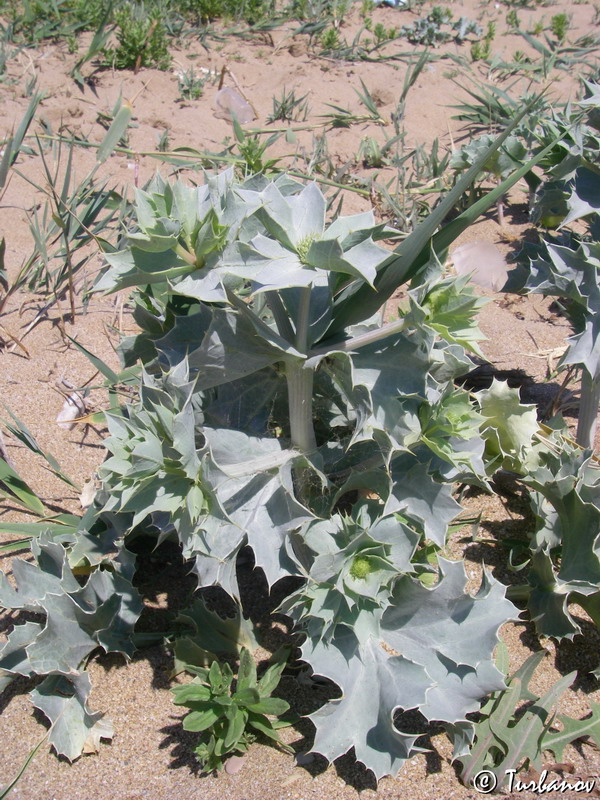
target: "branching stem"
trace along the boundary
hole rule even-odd
[[[196,256],[179,243],[177,243],[175,247],[175,252],[185,261],[192,266],[198,266]]]
[[[311,358],[338,351],[347,352],[351,352],[368,345],[375,343],[404,330],[407,326],[407,319],[401,319],[394,322],[388,323],[365,333],[354,337],[322,346],[310,351],[309,356]]]

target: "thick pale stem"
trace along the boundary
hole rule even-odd
[[[296,348],[301,352],[306,353],[308,349],[308,334],[310,315],[311,288],[307,287],[300,290],[301,294],[296,325]]]
[[[577,432],[577,441],[579,445],[586,448],[593,447],[597,422],[597,418],[600,401],[600,375],[593,378],[585,368],[582,372],[581,394]]]
[[[292,445],[304,452],[309,452],[316,449],[316,440],[314,431],[312,415],[313,409],[313,384],[314,370],[310,368],[304,368],[304,361],[295,360],[286,363],[286,372]],[[296,324],[295,346],[298,351],[306,354],[308,347],[308,335],[311,292],[310,288],[302,289]]]
[[[286,373],[292,446],[304,452],[309,452],[316,449],[316,441],[313,424],[312,413],[313,380],[314,372],[311,368],[304,369],[301,361],[288,361],[286,365]]]

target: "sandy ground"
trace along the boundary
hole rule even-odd
[[[140,652],[129,665],[113,657],[95,658],[90,668],[93,683],[92,708],[105,711],[115,723],[115,740],[71,765],[43,747],[10,797],[16,800],[142,800],[192,799],[270,800],[347,799],[361,797],[465,800],[478,795],[460,784],[450,760],[451,750],[445,736],[433,733],[427,742],[432,752],[412,758],[395,779],[386,778],[376,787],[371,774],[348,755],[329,768],[321,757],[303,766],[274,748],[254,744],[239,774],[200,777],[191,752],[193,737],[181,731],[179,710],[171,703],[169,674],[172,662],[168,652],[156,646]],[[135,114],[128,145],[137,155],[113,155],[101,171],[120,191],[131,195],[135,182],[142,186],[158,166],[145,152],[153,150],[166,129],[171,147],[185,146],[219,152],[232,132],[229,122],[214,117],[215,84],[208,83],[199,101],[180,102],[175,72],[98,72],[94,88],[81,92],[67,75],[76,57],[57,45],[13,53],[0,89],[0,135],[5,135],[19,121],[28,101],[23,88],[33,74],[46,94],[31,131],[80,136],[99,143],[104,135],[97,115],[110,112],[120,94],[132,101]],[[64,431],[54,422],[64,400],[59,390],[63,379],[76,386],[100,383],[91,365],[69,340],[71,336],[117,369],[116,345],[120,334],[132,331],[126,298],[97,298],[84,307],[82,289],[91,283],[102,263],[94,256],[77,280],[77,314],[72,322],[66,300],[51,305],[25,337],[24,333],[48,299],[26,291],[10,298],[0,320],[5,346],[0,349],[1,400],[30,427],[42,446],[58,457],[65,471],[83,485],[104,457],[102,427]],[[309,94],[310,114],[304,126],[317,123],[330,102],[363,114],[356,94],[361,78],[377,101],[386,126],[362,123],[327,133],[328,153],[339,170],[368,178],[355,153],[366,134],[382,142],[394,133],[391,122],[406,70],[406,63],[338,62],[309,53],[305,37],[293,37],[289,26],[257,41],[230,40],[210,46],[209,53],[193,40],[173,49],[173,70],[204,67],[219,72],[224,65],[257,110],[256,126],[264,126],[275,96],[285,88]],[[569,326],[539,297],[525,299],[491,295],[482,315],[483,351],[500,368],[519,367],[543,381],[556,349],[562,347]],[[409,96],[406,113],[407,145],[429,144],[439,136],[446,147],[464,135],[450,105],[463,99],[457,65],[450,59],[429,63]],[[598,699],[597,684],[588,673],[598,665],[598,632],[583,620],[585,635],[558,647],[546,641],[547,656],[533,686],[542,693],[562,674],[580,668],[574,689],[566,695],[560,710],[580,718],[588,713],[587,699]],[[28,681],[16,681],[0,698],[0,786],[6,784],[45,731],[27,696]],[[502,578],[493,538],[521,524],[524,509],[487,496],[467,499],[467,507],[484,513],[480,536],[489,542],[472,543],[464,530],[449,544],[450,553],[464,554],[470,576],[478,574],[482,558]],[[28,221],[41,198],[23,178],[15,174],[1,201],[2,232],[6,239],[6,268],[13,279],[32,248]],[[177,608],[190,585],[174,552],[145,557],[142,589],[146,592],[147,618],[161,619],[167,609]],[[471,228],[460,241],[492,241],[506,254],[528,229],[523,188],[514,190],[503,230],[492,214]],[[66,491],[19,443],[7,440],[8,450],[18,469],[47,502],[77,512],[78,493]],[[453,16],[498,21],[492,52],[505,55],[528,48],[522,38],[505,33],[506,6],[452,3]],[[570,39],[593,30],[594,6],[586,3],[518,10],[524,28],[564,10],[572,16]],[[264,622],[277,600],[267,596],[258,574],[249,572],[245,579],[253,618],[265,624],[265,646],[276,641],[286,621]],[[538,646],[529,625],[520,621],[502,629],[514,669]],[[300,686],[293,677],[285,677],[281,688],[300,713],[309,713],[323,702],[319,692]],[[566,751],[577,775],[600,775],[598,750],[586,744]],[[302,153],[312,151],[315,130],[299,130],[294,144],[281,139],[272,151],[280,155],[295,153],[294,166],[303,168]],[[554,70],[551,90],[557,101],[574,95],[577,74]],[[416,15],[380,7],[372,17],[387,26],[409,24]],[[283,734],[300,751],[310,749],[311,724],[304,722]],[[17,164],[24,176],[43,183],[40,158],[24,155]],[[79,179],[94,165],[94,150],[76,149],[74,164]],[[368,198],[346,193],[344,214],[368,208]],[[434,52],[468,56],[468,45],[451,45]],[[0,615],[0,631],[9,632],[14,621],[13,614]],[[105,394],[98,388],[90,393],[90,403],[102,408]],[[357,22],[353,17],[340,30],[351,41]],[[3,558],[1,567],[10,573],[10,558]],[[6,332],[23,343],[12,347]],[[401,42],[392,46],[406,52],[410,48]],[[18,518],[8,508],[2,518]]]

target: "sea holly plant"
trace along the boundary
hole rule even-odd
[[[572,638],[583,631],[568,605],[575,603],[584,608],[596,625],[600,625],[600,551],[598,545],[600,533],[600,471],[593,452],[576,444],[558,420],[553,420],[551,425],[542,425],[537,421],[536,407],[519,404],[518,390],[509,388],[506,384],[495,381],[490,388],[476,394],[486,423],[483,428],[488,463],[507,470],[529,490],[531,508],[534,524],[529,534],[529,566],[526,584],[511,586],[508,593],[511,598],[527,602],[529,613],[539,634],[557,639]]]
[[[123,249],[107,255],[108,266],[97,287],[105,292],[136,286],[136,317],[142,332],[121,346],[125,363],[143,362],[139,399],[109,413],[108,458],[98,473],[102,486],[71,547],[68,559],[89,564],[91,582],[111,568],[117,576],[128,538],[143,530],[161,540],[177,540],[201,587],[219,586],[240,603],[236,569],[241,550],[249,544],[269,586],[292,575],[298,588],[281,603],[302,636],[301,653],[314,672],[331,680],[343,694],[311,716],[316,732],[313,749],[331,760],[351,750],[378,777],[395,772],[418,748],[415,734],[402,731],[401,712],[418,708],[424,719],[443,722],[452,736],[463,736],[482,698],[505,685],[492,660],[499,626],[517,613],[501,586],[484,572],[479,593],[470,595],[463,563],[430,556],[444,549],[448,527],[461,511],[451,488],[458,481],[486,486],[487,475],[481,413],[453,380],[472,366],[467,351],[477,348],[476,301],[464,280],[444,279],[439,260],[453,239],[533,165],[531,161],[449,224],[445,217],[511,131],[492,143],[424,222],[392,252],[380,243],[391,233],[368,212],[327,220],[327,202],[315,184],[304,186],[283,175],[270,182],[261,174],[237,183],[231,170],[210,178],[199,188],[157,179],[137,195],[137,227],[129,233]],[[91,542],[102,535],[105,517],[123,535],[113,541],[118,556],[90,559]],[[380,306],[405,283],[409,298],[396,319],[382,325]],[[240,724],[223,735],[232,744]]]
[[[87,704],[92,684],[85,668],[88,659],[98,648],[130,657],[134,651],[132,633],[142,607],[140,596],[131,583],[133,562],[125,548],[115,546],[115,540],[123,531],[107,530],[95,537],[82,535],[76,543],[68,533],[64,544],[54,539],[52,532],[41,533],[31,545],[36,564],[16,559],[13,565],[16,589],[10,585],[4,573],[0,573],[0,605],[5,608],[34,613],[41,621],[29,621],[14,628],[0,652],[0,688],[4,689],[17,676],[44,676],[31,695],[33,703],[51,722],[49,741],[58,753],[72,761],[82,753],[96,751],[101,738],[113,738],[113,725],[102,713],[90,711]],[[88,578],[82,586],[74,573],[74,567],[88,565]],[[104,558],[112,551],[121,549],[114,558]]]
[[[589,242],[574,242],[568,246],[552,243],[544,243],[534,249],[527,249],[522,252],[517,268],[510,273],[506,290],[527,293],[537,293],[560,298],[566,314],[573,328],[573,336],[569,338],[567,348],[559,363],[559,367],[578,367],[582,374],[582,383],[577,440],[582,446],[592,446],[600,397],[600,245],[597,241]]]

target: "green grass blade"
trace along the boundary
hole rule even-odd
[[[482,198],[474,203],[435,235],[433,239],[436,252],[440,252],[444,250],[483,213],[500,199],[519,179],[524,177],[531,169],[548,155],[554,148],[559,139],[552,142],[524,165],[516,170],[511,176],[488,193]]]
[[[415,65],[409,64],[406,72],[402,91],[398,105],[402,105],[406,99],[409,92],[415,83],[423,69],[430,59],[429,51],[425,50],[421,52],[420,56]]]
[[[9,292],[9,287],[8,278],[4,262],[6,246],[5,240],[4,236],[0,241],[0,286],[5,292]],[[0,309],[1,312],[1,306]]]
[[[114,29],[116,25],[109,25],[112,15],[114,6],[114,2],[109,2],[107,6],[104,14],[85,54],[78,60],[71,71],[70,75],[82,89],[85,81],[81,72],[81,67],[94,58],[101,52]]]
[[[446,247],[464,230],[549,152],[554,143],[518,170],[459,217],[436,234],[437,229],[452,210],[459,199],[466,192],[483,169],[488,160],[502,145],[505,140],[538,100],[537,95],[471,167],[431,213],[394,251],[387,262],[383,265],[375,282],[375,290],[364,284],[352,292],[352,287],[337,304],[331,325],[327,333],[328,337],[348,326],[371,317],[401,284],[411,279],[426,260],[433,240],[438,251]]]
[[[11,165],[13,164],[22,145],[25,136],[33,119],[40,102],[45,96],[45,92],[36,92],[32,97],[28,107],[13,137],[11,156]]]
[[[0,189],[6,184],[10,167],[15,163],[23,142],[25,136],[33,119],[39,104],[44,96],[44,92],[36,92],[32,97],[28,106],[15,133],[8,140],[5,145],[2,160],[0,163]]]
[[[66,205],[69,194],[71,179],[73,155],[73,147],[71,144],[67,159],[67,164],[63,181],[63,185],[60,197],[60,201],[63,207]]]
[[[547,58],[551,58],[555,54],[547,47],[534,36],[524,31],[519,31],[523,38],[539,53],[543,56]]]
[[[55,535],[63,535],[76,531],[82,518],[75,515],[63,513],[43,518],[35,522],[4,522],[0,523],[0,533],[5,533],[12,534],[22,537],[19,541],[38,536],[41,531],[48,531]],[[15,543],[8,543],[7,546]]]
[[[9,171],[11,164],[13,148],[13,138],[11,135],[4,145],[4,150],[2,158],[0,162],[0,189],[4,187],[7,181]]]
[[[26,759],[15,777],[0,793],[0,800],[5,800],[9,795],[20,779],[39,750],[48,737],[48,732],[29,753]]]
[[[133,114],[133,109],[130,103],[126,100],[124,100],[119,110],[115,116],[103,140],[98,149],[96,158],[99,163],[104,163],[113,151],[127,130]]]
[[[113,386],[121,382],[119,375],[112,370],[105,362],[67,334],[67,338],[73,343],[78,350],[84,354],[93,365]]]
[[[16,425],[5,422],[6,426],[13,435],[32,452],[41,457],[46,461],[54,475],[68,485],[77,490],[80,488],[70,477],[63,472],[61,466],[51,453],[44,451],[35,437],[27,427],[7,406],[6,409]]]
[[[23,538],[6,543],[0,545],[0,555],[7,556],[25,549],[29,549],[31,541],[33,537],[29,536],[24,538]]]
[[[21,477],[18,473],[13,470],[4,460],[0,458],[0,495],[3,494],[37,516],[43,516],[47,513],[44,505],[37,495]]]

